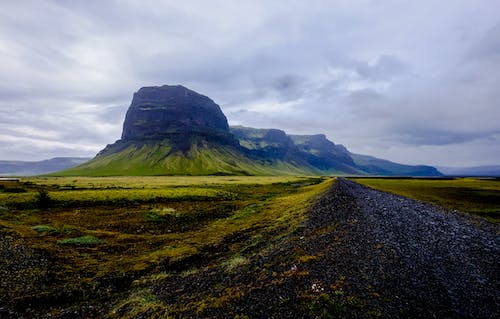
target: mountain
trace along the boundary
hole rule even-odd
[[[351,174],[360,175],[409,175],[440,176],[439,172],[434,168],[426,166],[407,166],[373,158],[369,161],[361,155],[351,154],[344,146],[335,144],[327,139],[325,135],[289,135],[278,129],[258,129],[239,126],[229,127],[227,120],[219,106],[209,98],[180,85],[172,86],[165,86],[144,87],[135,93],[125,117],[121,139],[107,146],[90,161],[76,167],[58,173],[55,175],[83,175],[98,176],[121,175],[295,175]]]
[[[432,166],[420,165],[413,166],[411,165],[405,165],[370,156],[351,153],[349,153],[358,168],[371,175],[392,176],[442,176],[441,172]]]
[[[255,158],[264,158],[270,161],[277,160],[289,163],[301,168],[307,172],[318,174],[364,174],[358,169],[346,150],[340,149],[332,142],[326,139],[326,136],[322,134],[316,135],[287,135],[284,131],[276,129],[257,129],[239,126],[230,127],[230,130],[237,139],[247,154]]]
[[[500,165],[494,165],[490,166],[486,166],[466,167],[459,167],[461,168],[453,167],[439,167],[439,170],[446,175],[451,176],[465,176],[488,177],[500,177]]]
[[[51,159],[39,161],[0,161],[0,175],[7,176],[30,176],[51,173],[76,166],[88,161],[91,158],[69,157],[57,157]]]
[[[165,86],[159,87],[144,87],[134,94],[132,102],[126,114],[121,138],[122,142],[166,139],[175,140],[180,138],[179,142],[188,137],[202,137],[206,140],[224,144],[237,145],[229,130],[228,122],[220,107],[207,97],[181,86]]]

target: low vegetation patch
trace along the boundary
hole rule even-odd
[[[164,207],[162,208],[151,208],[148,213],[147,212],[146,219],[147,221],[156,222],[163,222],[168,220],[177,218],[182,217],[182,214],[177,212],[174,208],[168,207]]]
[[[106,188],[102,189],[88,189],[68,190],[61,186],[53,187],[55,190],[48,191],[44,189],[40,190],[33,190],[26,192],[17,194],[9,193],[0,193],[0,203],[11,207],[24,209],[37,208],[43,209],[50,207],[91,207],[107,205],[114,205],[127,206],[137,203],[149,203],[163,201],[201,201],[224,200],[232,200],[237,194],[220,189],[201,187],[171,187],[159,189],[110,189]]]
[[[190,311],[200,314],[214,305],[222,305],[243,294],[244,287],[227,287],[222,282],[219,290],[195,297],[181,291],[177,293],[179,300],[174,306],[158,299],[152,289],[157,282],[163,280],[181,280],[187,282],[211,269],[229,275],[251,265],[252,257],[272,248],[302,224],[307,209],[332,182],[322,178],[288,177],[203,176],[199,177],[152,177],[72,178],[36,177],[22,180],[19,186],[27,191],[20,193],[0,192],[0,235],[16,238],[16,244],[40,254],[40,262],[50,262],[50,271],[39,269],[31,254],[16,256],[19,264],[28,265],[24,271],[37,273],[43,282],[28,286],[17,284],[16,278],[8,278],[9,270],[0,268],[4,285],[0,285],[0,303],[9,309],[18,309],[23,297],[31,307],[25,317],[34,317],[50,308],[53,315],[62,315],[68,309],[95,309],[79,317],[151,317],[160,310],[166,316],[180,317]],[[57,301],[61,294],[69,296],[63,304]],[[6,258],[3,253],[0,248],[0,258]]]
[[[36,207],[41,208],[47,208],[51,205],[52,201],[52,200],[47,191],[41,188],[35,196],[35,203]]]
[[[37,225],[32,227],[32,229],[43,235],[62,235],[67,234],[65,235],[70,235],[73,233],[74,229],[70,227],[56,227],[48,225]]]
[[[223,263],[223,267],[228,271],[231,272],[233,271],[237,268],[241,266],[243,266],[249,263],[248,259],[244,257],[239,255],[235,255],[230,259]]]
[[[72,238],[71,238],[59,240],[58,239],[57,244],[62,245],[66,245],[85,246],[93,246],[103,244],[105,243],[105,241],[89,235],[84,236]]]

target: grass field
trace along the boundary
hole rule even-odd
[[[14,252],[0,258],[15,258],[10,270],[0,274],[11,279],[8,286],[0,285],[0,295],[9,302],[15,301],[17,307],[52,304],[54,314],[83,300],[109,298],[103,287],[120,290],[120,285],[128,286],[135,279],[147,280],[156,276],[168,276],[167,270],[185,267],[200,259],[211,259],[214,267],[220,264],[230,270],[260,251],[296,229],[304,218],[307,209],[321,193],[331,185],[332,179],[305,177],[118,177],[100,178],[39,177],[22,179],[20,183],[0,184],[0,236],[13,242]],[[136,303],[131,296],[113,296],[117,308]],[[66,304],[58,305],[61,294],[68,295]],[[127,310],[132,318],[137,308]],[[139,281],[137,294],[144,288]],[[31,266],[19,268],[18,264]]]
[[[236,287],[222,279],[213,285],[216,289],[208,294],[198,289],[196,298],[183,291],[175,292],[177,302],[170,304],[160,301],[154,291],[157,282],[196,280],[200,283],[206,282],[197,274],[221,274],[242,271],[250,260],[257,260],[267,252],[278,251],[284,243],[289,243],[294,230],[301,229],[309,208],[335,181],[331,178],[309,177],[258,177],[226,176],[180,177],[41,177],[25,178],[18,182],[0,182],[0,304],[17,309],[21,314],[26,309],[43,312],[49,310],[52,316],[62,316],[69,311],[90,307],[90,317],[130,318],[154,318],[156,311],[174,317],[223,307],[249,289],[258,289],[262,281],[256,280],[254,287]],[[482,216],[497,223],[500,204],[500,182],[492,180],[464,179],[447,180],[390,179],[361,178],[355,180],[366,185]],[[286,279],[307,278],[308,272],[296,270],[319,257],[305,254],[298,246],[292,255],[274,261],[286,269],[281,275],[263,270],[273,265],[259,265],[269,285],[281,284]],[[330,300],[323,301],[302,291],[306,308],[316,314],[315,304],[337,305]],[[347,306],[358,307],[355,296],[345,298]],[[314,236],[322,236],[322,229]],[[324,231],[333,231],[329,225]]]
[[[500,222],[500,180],[490,179],[458,178],[460,179],[393,179],[375,178],[361,178],[353,180],[359,183],[366,185],[373,188],[394,193],[419,200],[428,202],[452,209],[479,216],[491,222],[497,223]]]

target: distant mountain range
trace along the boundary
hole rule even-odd
[[[408,166],[368,156],[350,153],[345,146],[335,144],[327,139],[324,134],[310,135],[289,135],[278,129],[258,129],[239,126],[229,127],[227,120],[220,107],[209,98],[179,85],[175,86],[164,85],[159,87],[143,87],[135,94],[125,117],[121,139],[106,147],[91,160],[76,167],[59,172],[55,175],[80,175],[99,176],[122,175],[295,175],[324,175],[329,174],[369,175],[440,176],[441,174],[436,168],[428,166]]]
[[[57,157],[51,159],[39,161],[4,161],[0,160],[0,176],[29,176],[38,175],[56,172],[65,169],[79,165],[90,160],[90,158],[70,157]]]
[[[439,167],[439,170],[444,174],[450,176],[473,176],[482,177],[480,176],[487,177],[500,177],[500,164],[495,166],[487,166],[465,167],[460,168],[448,167]]]

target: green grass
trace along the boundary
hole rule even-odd
[[[58,234],[60,233],[59,229],[56,228],[51,226],[45,225],[35,225],[37,226],[33,226],[32,229],[40,233],[47,234]]]
[[[103,244],[105,243],[105,241],[89,235],[84,236],[72,238],[71,238],[59,240],[58,239],[57,244],[62,245],[66,245],[85,246],[93,246]]]
[[[74,168],[51,174],[55,176],[118,176],[122,175],[139,176],[170,175],[191,175],[195,176],[204,175],[284,175],[311,174],[318,173],[312,169],[292,165],[283,161],[264,162],[250,159],[239,150],[233,146],[210,145],[194,142],[187,153],[179,152],[169,153],[171,149],[167,140],[160,143],[158,141],[135,143],[137,142],[128,142],[124,145],[116,145],[106,151],[90,161]]]
[[[23,178],[22,183],[24,192],[18,193],[0,193],[0,206],[6,211],[8,207],[27,208],[40,208],[40,189],[46,194],[50,200],[45,202],[52,207],[70,207],[108,205],[128,205],[136,203],[145,203],[163,201],[212,201],[231,200],[238,194],[231,190],[252,185],[262,186],[277,183],[298,183],[305,178],[292,176],[153,176],[149,177],[137,176],[120,176],[116,177],[37,177]]]
[[[165,207],[163,208],[154,208],[150,209],[150,210],[146,216],[146,220],[154,222],[160,222],[173,218],[177,218],[182,217],[182,214],[176,212],[175,208]]]
[[[353,180],[373,188],[436,204],[447,208],[454,209],[482,217],[491,222],[497,223],[500,222],[500,180],[490,180],[469,178],[445,180],[437,179],[392,179],[362,178]]]
[[[160,273],[162,278],[179,275],[189,277],[202,270],[189,261],[198,258],[206,259],[208,267],[218,267],[228,273],[244,268],[252,256],[280,241],[300,226],[306,215],[306,211],[319,195],[331,185],[332,179],[286,176],[282,177],[208,176],[200,177],[173,176],[169,177],[42,177],[24,178],[19,186],[26,191],[22,193],[0,193],[0,206],[6,207],[0,215],[0,235],[16,238],[17,244],[51,257],[50,279],[28,287],[15,287],[7,285],[0,287],[0,295],[28,289],[30,294],[16,296],[19,298],[51,300],[62,294],[82,296],[101,302],[99,292],[109,297],[105,289],[95,290],[100,285],[106,286],[136,280],[130,291],[114,295],[109,317],[133,318],[145,312],[168,311],[173,316],[187,309],[202,309],[214,302],[222,303],[235,297],[231,287],[220,297],[212,296],[194,301],[186,297],[186,301],[172,307],[157,300],[149,289]],[[40,189],[46,190],[50,200],[50,207],[40,208],[34,205]],[[52,312],[62,311],[78,299],[63,305],[53,305]],[[34,264],[24,272],[48,273]],[[169,270],[176,264],[182,271],[178,274]]]
[[[222,265],[228,272],[232,272],[233,271],[237,268],[245,265],[249,263],[248,259],[244,257],[239,255],[235,255],[230,259],[225,262],[222,263]]]
[[[73,177],[35,177],[23,178],[22,182],[28,185],[39,187],[45,187],[53,189],[71,190],[86,189],[160,189],[174,187],[208,187],[219,186],[242,185],[264,185],[276,183],[285,183],[300,182],[304,177],[292,176],[191,176],[182,175],[178,176],[124,176],[90,177],[83,176]]]
[[[31,205],[32,207],[45,208],[49,206],[62,207],[94,206],[98,205],[115,204],[124,204],[138,202],[149,202],[165,200],[185,201],[218,200],[230,200],[235,194],[226,191],[208,188],[186,187],[184,188],[148,189],[92,189],[65,191],[61,190],[48,192],[46,196],[50,197],[50,201],[45,200],[43,206],[40,206],[38,193],[30,192],[19,194],[0,194],[0,202],[5,205],[26,207]]]
[[[32,227],[30,227],[34,230],[39,233],[43,235],[54,235],[52,236],[59,235],[68,234],[68,235],[72,234],[74,230],[70,227],[56,227],[48,225],[37,225]]]

